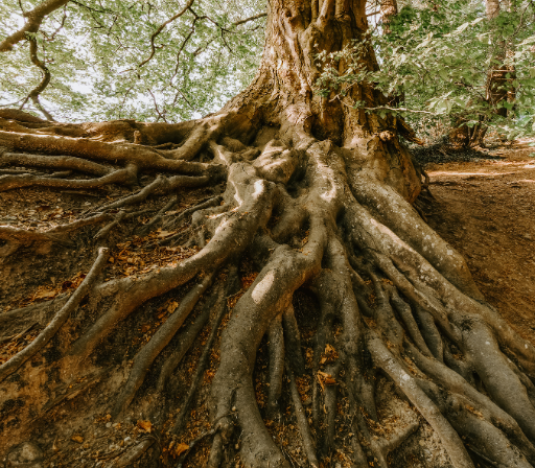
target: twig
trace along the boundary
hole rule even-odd
[[[156,31],[152,34],[151,39],[151,52],[148,58],[139,64],[138,68],[142,67],[152,59],[155,53],[156,49],[154,42],[155,38],[160,34],[167,25],[174,21],[188,11],[194,2],[194,0],[189,0],[185,7],[178,13],[160,25]]]
[[[239,21],[233,23],[234,26],[238,26],[257,19],[262,18],[267,16],[267,12],[263,13],[261,13]]]

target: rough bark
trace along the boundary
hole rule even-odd
[[[1,312],[2,337],[11,342],[32,325],[37,332],[36,342],[0,366],[3,436],[0,448],[8,463],[50,463],[74,466],[226,466],[265,467],[318,466],[388,466],[391,452],[423,442],[426,430],[445,453],[445,464],[456,468],[480,466],[527,467],[535,465],[535,348],[516,334],[478,290],[462,257],[427,226],[412,206],[422,186],[408,150],[399,143],[397,121],[354,109],[348,102],[364,100],[369,108],[385,99],[368,84],[353,87],[347,101],[331,101],[314,94],[318,51],[334,52],[363,37],[367,30],[365,1],[270,0],[263,62],[253,83],[215,115],[182,124],[149,124],[127,121],[75,125],[37,121],[15,112],[0,120],[1,165],[39,168],[29,175],[0,175],[0,187],[4,192],[32,190],[98,190],[121,183],[114,198],[77,214],[75,221],[45,232],[8,228],[0,232],[4,271],[23,259],[66,259],[78,249],[101,249],[98,261],[73,295]],[[133,248],[155,265],[115,274],[113,265]],[[105,246],[111,250],[108,268],[99,276]],[[177,203],[196,191],[187,209]],[[371,49],[362,65],[376,66]],[[58,168],[76,173],[67,176],[49,173]],[[299,436],[285,436],[294,423]],[[163,252],[173,253],[162,263]]]

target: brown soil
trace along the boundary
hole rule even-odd
[[[430,225],[465,257],[477,284],[489,302],[503,314],[521,336],[535,343],[535,158],[530,156],[534,148],[519,149],[515,148],[490,152],[503,158],[499,160],[491,160],[427,165],[427,170],[431,179],[431,191],[436,200],[427,206],[426,216]]]

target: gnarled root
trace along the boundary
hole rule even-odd
[[[329,141],[317,141],[300,118],[302,109],[289,107],[286,123],[273,135],[255,139],[256,128],[245,118],[235,120],[251,134],[240,142],[219,117],[173,127],[179,137],[159,126],[152,141],[141,123],[117,123],[124,140],[96,139],[110,124],[89,129],[36,122],[11,123],[0,135],[0,144],[11,149],[0,157],[0,164],[87,173],[93,178],[63,178],[33,174],[1,176],[0,187],[21,190],[29,185],[56,188],[95,188],[110,184],[134,185],[140,175],[155,177],[142,188],[102,204],[91,217],[88,211],[73,222],[40,233],[2,226],[3,255],[23,246],[62,244],[76,235],[90,246],[117,243],[121,256],[102,248],[88,275],[71,296],[0,314],[0,322],[14,324],[0,346],[19,341],[35,331],[34,323],[47,324],[34,341],[0,367],[0,382],[26,402],[16,440],[43,415],[59,415],[73,399],[89,395],[85,409],[94,407],[95,395],[106,394],[97,407],[114,429],[134,422],[145,435],[109,466],[151,466],[160,455],[166,464],[219,467],[238,458],[245,467],[291,467],[294,459],[317,467],[340,459],[345,463],[388,468],[391,454],[398,450],[413,450],[417,437],[425,444],[424,433],[433,433],[455,468],[471,468],[481,461],[496,466],[526,468],[535,466],[535,352],[480,295],[461,256],[426,225],[411,206],[412,193],[402,191],[392,178],[373,173],[354,149],[341,149]],[[366,142],[367,157],[383,157],[388,149],[406,157],[399,146],[376,135]],[[15,388],[30,372],[46,383],[48,395],[37,398],[31,386]],[[209,150],[215,159],[209,163],[195,162],[198,153]],[[115,262],[124,257],[132,265],[118,275]],[[31,359],[47,353],[42,368],[34,369]],[[288,436],[287,428],[296,425],[300,437]],[[139,234],[121,243],[126,231]],[[226,179],[224,193],[216,184]],[[144,225],[141,215],[153,216]],[[177,204],[190,208],[175,212]],[[289,444],[281,450],[281,436]]]

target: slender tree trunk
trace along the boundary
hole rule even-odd
[[[508,64],[514,55],[513,46],[502,39],[497,38],[495,33],[492,39],[493,50],[492,55],[492,63],[487,75],[486,86],[486,102],[495,114],[505,118],[510,114],[509,108],[503,106],[504,101],[514,106],[516,92],[513,85],[516,73],[514,65]],[[482,146],[487,127],[482,122],[471,128],[462,123],[449,134],[450,141],[454,146],[467,147]],[[511,0],[486,0],[486,18],[491,23],[497,19],[502,11],[511,11],[512,7]]]
[[[367,34],[365,0],[270,0],[263,60],[253,83],[217,113],[195,121],[173,124],[126,121],[78,124],[49,123],[14,112],[0,113],[0,164],[18,167],[0,177],[1,196],[25,200],[25,190],[35,191],[38,207],[51,195],[72,202],[71,220],[46,230],[0,226],[4,295],[40,297],[33,281],[40,267],[48,269],[65,293],[53,299],[1,312],[1,338],[12,353],[0,367],[1,451],[12,466],[48,464],[83,467],[242,466],[253,468],[332,465],[388,467],[389,453],[401,445],[441,449],[453,468],[472,468],[484,460],[495,466],[529,468],[535,465],[534,345],[518,336],[479,292],[461,255],[429,228],[411,205],[420,192],[421,179],[407,150],[398,141],[399,122],[354,108],[353,101],[365,101],[367,108],[383,104],[385,98],[365,82],[342,99],[328,99],[315,94],[315,81],[321,71],[316,54],[337,52]],[[71,192],[103,190],[116,187],[87,206]],[[17,343],[31,331],[37,338],[18,352]],[[368,50],[361,66],[376,67],[373,51]]]
[[[380,7],[381,19],[383,30],[385,34],[391,33],[390,24],[394,16],[398,15],[398,8],[396,0],[382,0]]]
[[[493,63],[489,72],[487,80],[487,100],[497,114],[503,117],[507,117],[510,113],[507,107],[499,106],[505,102],[514,104],[515,96],[515,91],[512,83],[515,78],[515,66],[508,63],[512,59],[514,52],[512,44],[508,43],[502,39],[496,39],[493,41],[496,46],[493,61],[499,63]],[[501,12],[511,12],[513,8],[511,0],[487,0],[487,18],[491,21],[495,20],[499,16]]]
[[[398,6],[396,0],[383,0],[380,7],[383,35],[388,36],[391,32],[391,24],[394,18],[398,13]],[[388,97],[388,104],[393,107],[397,107],[402,105],[405,100],[405,94],[402,87],[395,94]]]

